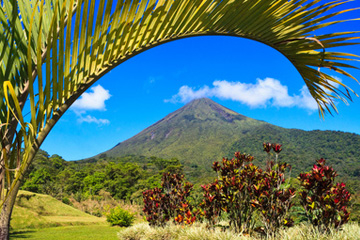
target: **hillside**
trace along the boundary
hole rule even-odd
[[[292,165],[294,175],[300,172],[311,168],[316,159],[325,158],[328,163],[334,167],[342,178],[354,177],[360,180],[360,149],[356,146],[360,146],[360,135],[336,131],[306,131],[295,129],[290,129],[282,128],[271,125],[263,125],[255,128],[243,135],[236,141],[232,145],[230,152],[241,150],[245,152],[251,153],[255,156],[262,157],[259,159],[264,159],[265,155],[260,145],[261,143],[266,141],[279,143],[283,144],[283,150],[279,156],[280,159],[289,163]]]
[[[12,216],[11,225],[12,229],[24,229],[37,228],[61,226],[86,225],[91,224],[104,224],[106,219],[93,216],[85,213],[81,211],[63,203],[48,195],[41,194],[24,191],[19,191],[14,208]]]
[[[360,135],[335,131],[307,131],[282,128],[265,122],[252,119],[237,113],[205,97],[191,102],[152,125],[133,137],[117,145],[113,148],[92,158],[92,162],[102,157],[115,159],[127,155],[155,156],[165,158],[178,158],[188,171],[194,170],[199,171],[211,171],[211,165],[213,161],[220,160],[223,156],[232,157],[235,151],[247,152],[255,156],[260,166],[265,156],[262,147],[262,142],[282,143],[284,149],[280,157],[293,165],[293,172],[297,172],[308,170],[315,160],[322,157],[327,159],[329,164],[333,165],[343,177],[351,176],[356,178],[360,177]]]
[[[184,165],[193,164],[208,168],[213,161],[227,155],[234,142],[238,137],[254,128],[267,124],[267,123],[249,118],[224,107],[207,98],[202,98],[191,102],[152,125],[133,137],[119,144],[105,153],[107,157],[116,157],[131,154],[149,156],[156,156],[164,158],[179,158]]]

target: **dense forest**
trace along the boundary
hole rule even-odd
[[[351,185],[354,191],[360,191],[360,147],[360,137],[358,134],[339,132],[341,131],[306,131],[294,129],[287,129],[278,127],[271,125],[262,125],[254,128],[250,131],[241,136],[239,140],[234,143],[230,149],[228,156],[230,156],[236,151],[240,151],[249,153],[253,155],[257,158],[255,162],[261,166],[264,162],[265,154],[262,150],[261,143],[269,141],[273,143],[281,143],[283,150],[279,156],[280,161],[285,161],[292,165],[293,176],[297,176],[301,172],[308,171],[317,159],[323,158],[327,160],[327,163],[333,167],[337,171],[339,180],[346,182]]]

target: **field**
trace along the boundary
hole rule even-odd
[[[64,240],[69,239],[102,239],[106,240],[117,239],[116,235],[120,228],[116,227],[112,227],[106,222],[105,218],[101,218],[90,215],[63,203],[47,195],[41,194],[37,194],[25,191],[20,191],[13,212],[11,223],[11,234],[10,239],[45,239],[49,240],[54,239],[59,239]]]
[[[48,227],[52,227],[74,225],[82,225],[105,224],[105,218],[99,218],[85,213],[81,211],[63,203],[48,195],[40,194],[24,191],[19,191],[19,192],[13,212],[11,223],[11,228],[16,230],[19,229],[31,229]]]
[[[117,227],[110,227],[107,223],[103,223],[103,224],[75,226],[65,226],[49,228],[36,229],[32,229],[13,231],[10,237],[11,240],[20,239],[36,240],[40,239],[53,240],[71,240],[75,239],[80,240],[112,240],[117,239],[117,233],[121,229]]]
[[[127,229],[123,229],[115,227],[111,227],[106,224],[75,226],[70,226],[50,228],[39,229],[21,230],[13,232],[10,239],[26,239],[33,240],[37,239],[56,240],[70,240],[74,239],[81,240],[110,240],[114,239],[131,240],[155,240],[159,239],[166,240],[239,240],[261,239],[228,232],[220,232],[219,230],[211,231],[206,230],[202,225],[196,225],[192,227],[171,226],[164,229],[155,229],[151,228],[145,223],[140,223]],[[294,227],[288,230],[281,232],[281,239],[286,240],[360,240],[360,227],[356,224],[347,224],[343,231],[330,233],[329,235],[321,234],[315,230],[308,226],[303,225]],[[120,233],[119,238],[117,237],[117,233]]]

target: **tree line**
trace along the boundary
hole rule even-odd
[[[164,159],[156,157],[130,156],[109,159],[104,156],[95,162],[91,161],[66,161],[60,156],[55,154],[51,156],[45,151],[40,150],[36,157],[34,162],[22,185],[21,189],[39,193],[47,194],[59,199],[72,196],[75,200],[79,202],[88,198],[99,197],[99,191],[103,190],[110,193],[112,198],[122,200],[136,200],[142,198],[142,190],[160,186],[161,175],[165,172],[182,173],[183,168],[178,159]]]

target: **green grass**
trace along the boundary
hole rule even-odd
[[[19,239],[34,240],[39,240],[43,239],[50,240],[103,240],[113,240],[117,239],[117,233],[122,228],[116,227],[111,227],[107,224],[102,224],[98,225],[93,225],[73,226],[57,227],[51,228],[37,229],[33,229],[21,230],[12,232],[10,239],[13,240]]]
[[[19,191],[15,206],[12,215],[10,237],[11,240],[20,239],[36,240],[40,239],[53,240],[83,240],[111,240],[118,239],[117,234],[122,228],[116,227],[112,227],[107,223],[105,218],[96,217],[85,213],[75,208],[65,204],[48,195],[34,193],[26,191]]]
[[[25,191],[19,191],[15,206],[14,208],[10,225],[12,230],[16,231],[20,229],[30,229],[61,226],[103,224],[106,222],[105,218],[99,218],[85,213],[61,202],[50,196],[42,194],[37,194]]]

